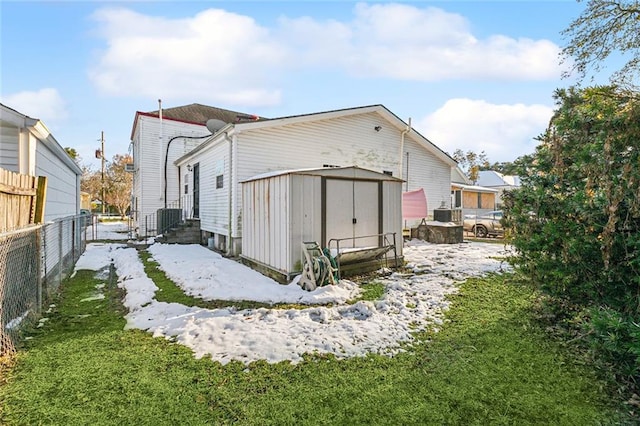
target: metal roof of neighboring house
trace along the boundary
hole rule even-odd
[[[215,119],[220,120],[226,123],[236,123],[248,121],[252,121],[265,120],[265,118],[256,115],[240,112],[195,103],[187,105],[162,109],[162,118],[192,124],[205,125],[209,119]],[[154,117],[159,117],[159,110],[144,112],[140,111],[136,112],[131,134],[131,139],[133,139],[139,115]]]
[[[262,118],[255,115],[199,104],[194,102],[193,104],[170,108],[163,108],[162,112],[163,118],[167,118],[194,123],[205,124],[210,119],[218,119],[227,123],[246,121],[254,121]],[[147,112],[148,115],[159,116],[159,110]]]
[[[489,187],[517,186],[520,186],[520,180],[518,176],[504,175],[498,172],[491,170],[486,170],[484,171],[479,171],[478,178],[476,184],[480,186]]]

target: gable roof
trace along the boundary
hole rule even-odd
[[[297,115],[255,121],[236,123],[232,132],[239,132],[247,130],[280,126],[302,122],[306,122],[367,113],[374,112],[384,117],[398,129],[403,130],[409,128],[409,125],[388,109],[383,104],[374,104],[363,106]],[[452,167],[457,166],[457,162],[448,154],[422,135],[412,127],[406,135],[411,137],[421,145]]]
[[[27,129],[45,146],[75,174],[82,175],[82,170],[78,164],[71,158],[63,147],[59,143],[43,122],[39,119],[30,117],[21,113],[14,109],[0,103],[0,127],[12,127],[20,129],[23,128]]]
[[[264,118],[254,115],[196,103],[187,105],[162,109],[162,118],[191,124],[205,125],[209,119],[215,119],[220,120],[226,123],[236,123],[244,121],[249,121],[264,120]],[[159,117],[159,110],[145,112],[137,111],[134,121],[131,134],[131,139],[133,139],[139,116]]]

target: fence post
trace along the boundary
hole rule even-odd
[[[58,286],[61,284],[63,272],[63,232],[62,221],[57,221],[58,227],[58,239],[59,243],[58,264]]]
[[[47,182],[47,177],[43,176],[37,176],[37,188],[35,204],[34,219],[34,223],[44,223],[44,207],[46,198]]]
[[[35,240],[36,252],[35,256],[36,268],[36,276],[37,298],[37,302],[36,311],[39,316],[41,313],[43,303],[42,290],[43,283],[42,276],[42,227],[39,227],[35,232]]]

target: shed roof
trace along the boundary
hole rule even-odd
[[[374,179],[378,180],[403,182],[403,180],[389,175],[372,170],[355,166],[346,166],[342,167],[307,168],[272,171],[256,175],[241,182],[242,183],[264,179],[268,179],[273,177],[293,174],[294,175],[305,175],[328,176],[363,179]]]

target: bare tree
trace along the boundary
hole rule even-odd
[[[124,155],[115,155],[109,164],[105,175],[105,196],[107,204],[115,208],[120,216],[124,216],[130,205],[131,200],[132,180],[132,174],[125,171],[125,164],[132,163],[132,157],[126,154]]]
[[[640,2],[636,0],[589,0],[583,13],[576,19],[561,34],[570,40],[562,51],[562,62],[572,62],[571,70],[565,73],[565,78],[576,71],[581,79],[585,78],[590,70],[597,72],[603,70],[606,66],[604,62],[614,54],[621,54],[626,61],[622,68],[614,72],[611,79],[614,84],[631,89],[637,89],[635,82],[640,73]]]
[[[460,149],[456,149],[452,156],[454,160],[456,160],[469,179],[475,184],[478,179],[479,171],[488,169],[490,166],[486,153],[482,151],[478,154],[470,150],[465,153],[465,152]]]

